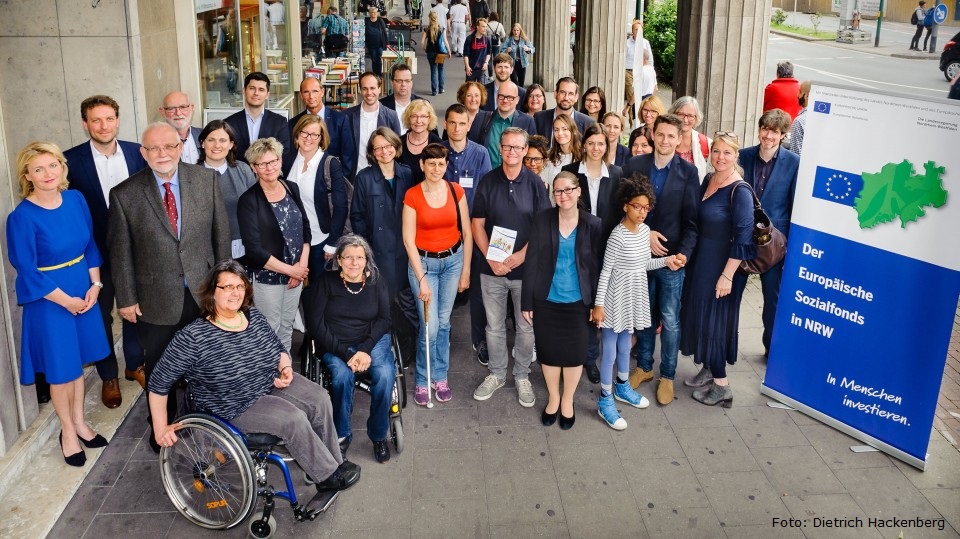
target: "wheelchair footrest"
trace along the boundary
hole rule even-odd
[[[340,491],[325,491],[323,492],[319,492],[306,504],[304,514],[305,519],[313,520],[321,513],[325,512],[333,503],[340,493]]]

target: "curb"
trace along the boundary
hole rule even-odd
[[[815,38],[777,30],[770,28],[769,33],[802,41],[819,43],[824,45],[842,49],[860,52],[866,54],[911,60],[935,60],[939,61],[939,56],[935,53],[910,54],[909,52],[888,52],[871,47],[869,48],[853,48],[850,44],[844,43],[840,43],[832,39]]]

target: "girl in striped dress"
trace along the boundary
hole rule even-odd
[[[651,258],[649,242],[649,227],[642,223],[654,205],[654,191],[646,176],[638,174],[622,181],[616,197],[625,215],[610,234],[606,247],[593,314],[593,319],[602,331],[601,391],[598,403],[599,414],[610,427],[616,430],[623,430],[628,426],[615,407],[614,398],[637,408],[646,408],[650,402],[628,384],[629,356],[633,332],[651,326],[647,277],[647,272],[667,266],[673,269],[679,264],[675,257]],[[613,370],[616,362],[616,383],[613,383]]]

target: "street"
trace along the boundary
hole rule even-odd
[[[945,98],[948,90],[948,85],[938,66],[939,54],[931,54],[929,59],[905,59],[862,52],[852,46],[833,42],[808,42],[779,35],[771,34],[769,40],[765,81],[775,79],[776,65],[781,60],[789,60],[795,65],[795,77],[800,80],[809,80],[844,84],[859,88],[924,96]],[[909,43],[909,36],[903,35],[904,43]],[[892,37],[885,34],[887,41]]]

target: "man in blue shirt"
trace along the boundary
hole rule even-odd
[[[483,177],[477,187],[473,207],[472,227],[476,245],[483,256],[481,267],[481,292],[487,320],[486,337],[489,353],[489,374],[474,392],[475,400],[488,400],[505,382],[509,357],[505,325],[508,295],[512,295],[515,313],[521,313],[522,266],[524,262],[530,230],[536,213],[550,206],[545,186],[539,177],[521,164],[528,145],[528,133],[518,127],[508,127],[500,137],[500,150],[503,156],[503,164]],[[534,407],[535,398],[529,376],[533,352],[534,337],[531,324],[519,315],[516,319],[516,334],[513,371],[519,402],[524,407]],[[511,252],[502,262],[488,259],[494,226],[501,228],[514,237]]]

